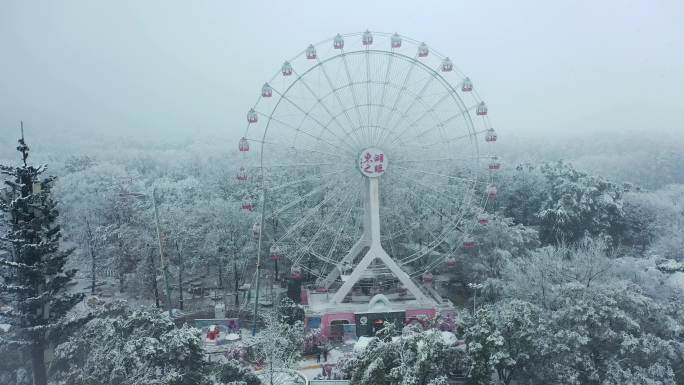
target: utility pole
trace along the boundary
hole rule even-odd
[[[170,319],[172,316],[171,291],[170,287],[168,267],[168,263],[165,263],[164,259],[163,248],[163,244],[161,234],[159,218],[156,196],[156,188],[154,188],[152,193],[152,197],[155,219],[156,229],[158,241],[160,257],[160,261],[161,267],[164,277],[167,300],[167,306]]]

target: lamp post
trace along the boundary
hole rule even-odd
[[[157,237],[160,257],[160,265],[164,277],[167,300],[167,306],[170,319],[172,316],[171,292],[170,285],[168,267],[168,261],[165,262],[159,218],[156,195],[156,186],[152,193],[152,199]],[[119,196],[130,196],[138,198],[149,198],[147,194],[135,192],[129,192],[125,193],[120,193]]]

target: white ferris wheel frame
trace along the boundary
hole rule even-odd
[[[324,59],[317,55],[314,64],[301,73],[293,71],[293,78],[288,87],[282,91],[273,88],[274,94],[278,99],[270,112],[261,112],[258,108],[262,95],[258,99],[253,108],[260,117],[268,119],[261,138],[249,138],[249,129],[251,125],[247,125],[245,136],[251,142],[259,143],[261,148],[259,159],[261,202],[260,229],[264,228],[265,209],[267,192],[275,189],[266,185],[264,157],[264,145],[269,144],[268,135],[272,122],[285,123],[273,115],[283,101],[296,106],[295,102],[288,100],[288,92],[296,85],[303,83],[318,100],[308,111],[298,107],[301,113],[308,117],[310,112],[322,103],[329,95],[334,94],[342,106],[338,93],[325,70],[325,63],[354,55],[386,55],[394,59],[403,60],[411,65],[411,71],[416,67],[432,76],[432,80],[437,80],[447,91],[445,98],[449,98],[459,107],[460,113],[438,123],[443,124],[457,117],[465,117],[469,131],[467,134],[450,140],[470,139],[475,150],[475,158],[484,159],[492,156],[480,158],[479,143],[475,139],[485,131],[477,129],[469,113],[482,102],[476,90],[471,91],[472,98],[477,102],[470,106],[465,103],[452,83],[445,79],[440,72],[419,60],[418,54],[414,57],[390,50],[374,49],[367,46],[361,49],[349,51],[342,49],[337,53]],[[434,238],[425,250],[416,252],[403,258],[397,262],[381,246],[379,180],[371,177],[366,179],[363,195],[363,205],[364,209],[362,234],[342,259],[323,261],[335,265],[325,276],[319,276],[319,286],[328,289],[341,275],[344,266],[352,262],[365,247],[369,249],[356,265],[351,275],[347,276],[342,286],[332,298],[332,303],[341,303],[354,285],[374,260],[379,259],[392,273],[415,297],[420,303],[430,303],[430,299],[419,289],[402,267],[419,259],[430,253],[443,243],[450,231],[445,231]],[[340,139],[341,145],[351,147],[344,150],[350,154],[359,149],[354,146],[359,144],[363,147],[382,146],[393,132],[390,127],[378,127],[374,133],[365,133],[365,139],[358,136],[353,138],[342,128],[346,135]],[[321,70],[330,84],[330,93],[325,95],[316,95],[304,81],[308,74],[317,69]],[[349,114],[352,109],[358,110],[360,105],[355,99],[354,104],[336,115],[326,109],[331,118],[327,123],[315,122],[325,130],[334,123],[342,127],[338,119],[344,114],[351,124]],[[263,230],[258,235],[257,257],[257,269],[259,269],[262,247]],[[429,272],[436,266],[444,262],[445,257],[436,260],[419,273]],[[370,78],[366,81],[353,82],[347,71],[348,83],[343,87],[353,87],[360,84],[371,83]],[[410,75],[407,75],[398,94],[400,99],[403,93],[413,93],[405,86]],[[430,47],[430,54],[442,61],[446,57]],[[334,37],[312,45],[315,49],[332,42]],[[372,31],[373,36],[390,38],[393,34]],[[401,36],[402,41],[410,43],[418,47],[419,41]],[[293,63],[308,51],[304,50],[287,62]],[[460,218],[448,229],[452,231],[459,230]],[[363,32],[340,35],[345,38],[362,36]],[[272,84],[282,74],[279,70],[267,84]],[[491,127],[487,115],[483,116],[484,127]],[[420,95],[413,94],[414,103],[422,103]],[[453,70],[462,78],[467,79],[455,66]],[[307,135],[313,134],[301,129],[301,125],[295,129]],[[395,108],[399,100],[395,100],[394,111],[389,112],[401,115]],[[474,180],[472,189],[480,181]],[[404,133],[410,128],[410,124],[404,129]],[[394,143],[398,140],[398,136],[393,138]],[[429,107],[424,114],[430,113]],[[431,130],[440,127],[430,127]],[[384,86],[390,85],[386,81]]]

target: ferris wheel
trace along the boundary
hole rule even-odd
[[[253,233],[261,249],[276,261],[283,258],[289,262],[293,277],[305,275],[315,281],[317,290],[326,291],[333,285],[341,284],[335,300],[341,301],[354,284],[362,284],[383,287],[401,286],[418,297],[414,282],[430,283],[433,270],[453,266],[455,256],[477,247],[470,235],[475,227],[487,225],[488,216],[497,193],[494,173],[501,167],[493,149],[498,136],[489,122],[487,105],[480,98],[471,80],[455,67],[450,59],[425,43],[395,34],[368,31],[341,35],[313,44],[281,64],[275,75],[261,86],[255,104],[247,109],[245,132],[239,143],[242,160],[236,179],[242,186],[242,209],[254,218]]]

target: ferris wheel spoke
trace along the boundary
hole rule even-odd
[[[319,237],[324,231],[329,229],[326,225],[331,219],[335,217],[339,210],[348,199],[355,195],[353,189],[345,195],[343,199],[340,199],[333,209],[326,216],[323,221],[321,225],[317,230],[311,237],[305,246],[305,250],[311,250],[316,251],[313,247]],[[329,260],[321,254],[317,253],[318,258],[327,263],[334,263],[334,261]]]
[[[341,147],[334,144],[307,131],[300,128],[301,127],[296,127],[277,118],[272,116],[267,117],[273,121],[279,124],[296,132],[297,133],[301,133],[313,139],[326,144],[332,148],[339,151],[346,153],[350,155],[356,155],[349,150],[341,148]]]
[[[354,208],[353,204],[347,210],[344,220],[340,222],[340,228],[335,232],[335,236],[332,243],[331,247],[328,252],[326,256],[328,259],[332,260],[332,255],[337,246],[337,244],[343,232],[343,229],[349,218]],[[359,191],[356,196],[357,200],[359,197],[360,193]]]
[[[321,180],[327,177],[345,172],[347,170],[341,169],[334,172],[319,174],[317,174],[285,183],[271,187],[267,187],[268,191],[272,192],[280,190],[289,187],[295,186],[302,183],[309,181]]]
[[[407,85],[412,75],[413,71],[417,66],[413,63],[408,70],[397,95],[392,106],[391,111],[396,111],[397,107],[403,96],[404,92],[407,88]],[[388,125],[391,121],[394,115],[390,114],[385,126],[389,126]]]
[[[302,226],[312,219],[313,215],[315,215],[320,207],[334,199],[337,199],[342,193],[344,189],[342,188],[337,188],[334,192],[322,200],[317,204],[311,208],[307,209],[307,214],[305,215],[296,222],[290,226],[286,232],[279,238],[277,242],[279,243],[286,239]]]
[[[415,180],[415,178],[412,178],[407,175],[401,173],[397,173],[398,176],[406,181],[406,182],[420,186],[430,191],[435,195],[443,197],[447,201],[451,204],[459,205],[463,203],[463,202],[455,200],[449,195],[437,189],[419,181]]]
[[[400,266],[404,266],[414,262],[420,259],[425,255],[433,251],[447,239],[453,232],[453,231],[457,231],[461,233],[466,233],[458,225],[454,225],[450,228],[447,228],[439,237],[430,243],[426,247],[426,252],[421,254],[422,253],[414,253],[405,257],[399,261]]]
[[[355,90],[352,85],[350,88],[355,109],[359,122],[359,126],[363,128],[363,123]],[[351,76],[347,59],[347,55],[343,52],[342,57],[344,67],[347,78],[347,80],[351,85],[353,82]],[[363,138],[360,138],[360,139],[363,144]]]
[[[342,125],[337,118],[324,103],[325,96],[321,97],[316,93],[304,79],[304,77],[300,77],[300,80],[305,87],[309,92],[316,100],[316,102],[312,108],[312,109],[320,105],[331,118],[331,121],[334,121],[340,129],[345,135],[346,138],[348,136],[346,131]],[[328,127],[329,123],[324,126]]]
[[[315,149],[308,147],[298,146],[296,147],[292,146],[288,146],[292,149],[297,150],[304,150],[310,152],[331,156],[335,157],[339,159],[345,159],[347,158],[340,155],[340,154],[323,151]],[[249,142],[253,142],[271,145],[282,146],[286,146],[279,142],[264,140],[246,138]]]
[[[426,244],[426,253],[431,252],[435,248],[447,237],[455,231],[465,234],[465,230],[459,221],[464,217],[462,216],[454,220],[451,215],[442,214],[446,219],[446,223],[442,226],[442,230],[438,236],[433,236],[433,241]],[[433,211],[437,213],[439,212],[432,204],[421,196],[410,190],[410,194],[427,206]],[[409,263],[418,259],[422,256],[417,252],[399,259],[403,263],[401,264]]]
[[[417,103],[423,103],[423,96],[425,92],[429,87],[435,78],[431,75],[417,94],[413,99],[410,105],[404,110],[407,114]],[[394,116],[390,116],[386,124],[389,128],[390,126]],[[425,111],[425,115],[429,114],[432,109],[428,109]]]
[[[387,68],[384,81],[382,85],[382,92],[379,104],[383,105],[385,100],[387,88],[389,81],[392,65],[393,63],[394,55],[390,55],[388,61]],[[380,125],[384,109],[379,109],[378,114],[376,118],[376,125]]]
[[[412,148],[426,150],[432,149],[438,145],[444,145],[460,141],[464,139],[472,138],[476,138],[480,134],[484,133],[488,130],[485,129],[478,131],[459,136],[450,138],[446,138],[439,141],[425,144],[414,144],[402,143],[402,146],[406,148]]]
[[[435,108],[437,108],[440,104],[449,99],[451,95],[449,92],[435,103],[416,119],[407,124],[405,128],[398,134],[397,133],[396,138],[400,138],[409,130],[413,127],[417,127],[419,122],[427,116],[431,114],[436,116],[435,112]],[[444,124],[440,121],[441,122],[436,125],[441,127]],[[435,119],[438,120],[440,119]]]
[[[347,111],[358,107],[375,107],[379,109],[386,109],[390,108],[383,104],[373,103],[370,104],[372,105],[362,104],[358,106],[351,107],[346,110]],[[350,135],[364,128],[360,126],[350,131]],[[404,111],[397,113],[400,115],[404,118],[408,118],[408,114],[407,116]],[[383,126],[377,126],[385,130],[388,130],[388,128]],[[343,111],[339,113],[335,116],[338,116],[345,112],[345,111]]]
[[[379,125],[373,125],[372,120],[373,111],[372,109],[374,104],[378,104],[382,105],[382,103],[374,103],[373,93],[371,87],[371,72],[370,53],[367,47],[365,56],[366,60],[366,85],[367,101],[369,105],[367,112],[367,124],[370,130],[369,143],[376,143],[376,137],[382,132]]]
[[[451,157],[437,158],[413,159],[397,159],[393,160],[393,164],[396,163],[421,163],[438,162],[461,161],[465,161],[485,159],[490,159],[497,158],[494,156],[487,155],[485,156],[457,157],[455,158]]]
[[[454,180],[476,183],[477,181],[473,179],[466,178],[449,175],[430,171],[410,168],[403,167],[401,166],[393,165],[393,167],[405,170],[411,172],[423,174],[428,175],[437,176]]]
[[[344,111],[344,114],[348,121],[351,129],[355,128],[355,125],[352,120],[345,105],[342,101],[340,96],[338,92],[339,89],[334,86],[330,77],[325,67],[324,62],[321,62],[320,59],[317,59],[319,63],[321,71],[326,79],[328,84],[338,103],[340,108]],[[360,143],[357,136],[356,141]],[[349,84],[350,87],[353,87],[353,84]]]
[[[407,176],[403,175],[398,175],[410,183],[416,184],[423,187],[426,190],[432,193],[433,195],[442,196],[446,201],[455,206],[460,206],[465,203],[461,201],[455,201],[449,196],[433,187],[430,186],[423,183],[417,182],[413,179]],[[423,202],[431,209],[436,212],[441,214],[442,213],[441,209],[437,209],[431,204],[424,200],[423,196],[418,196],[412,191],[409,192],[416,196]],[[467,203],[471,202],[469,198],[466,202]],[[445,213],[441,215],[446,215]]]
[[[283,212],[295,206],[309,197],[314,195],[326,189],[339,181],[340,180],[335,179],[331,179],[314,189],[305,194],[301,195],[295,200],[284,205],[272,211],[269,215],[264,218],[265,220],[269,220],[279,215]]]
[[[432,126],[426,130],[406,139],[413,139],[421,137],[435,129],[443,127],[448,123],[459,117],[466,115],[470,111],[476,108],[478,104],[474,104],[465,110],[451,116],[443,120]],[[482,133],[487,130],[483,130],[477,133]],[[392,142],[392,143],[396,143],[396,139]],[[463,137],[458,137],[461,138]]]
[[[339,163],[291,163],[287,164],[277,164],[263,165],[258,167],[266,169],[281,168],[288,168],[293,167],[291,168],[304,167],[327,166],[339,165]]]
[[[350,192],[349,190],[344,196],[344,198],[338,200],[333,209],[326,215],[321,224],[321,225],[314,235],[311,238],[308,245],[310,246],[314,244],[324,229],[330,229],[326,226],[329,220],[335,217],[335,215],[343,204],[347,202],[348,199],[354,195],[354,190],[349,188]]]
[[[305,117],[311,119],[315,123],[321,127],[322,131],[326,131],[330,133],[334,137],[342,143],[349,147],[351,150],[351,154],[354,154],[354,147],[349,143],[341,138],[337,135],[331,130],[312,115],[306,111],[284,94],[278,92],[278,91],[274,90],[281,98],[289,103],[298,110],[303,113]],[[299,129],[297,130],[301,132],[305,132],[303,130]],[[274,119],[270,115],[269,118]],[[320,140],[320,135],[318,137]]]

